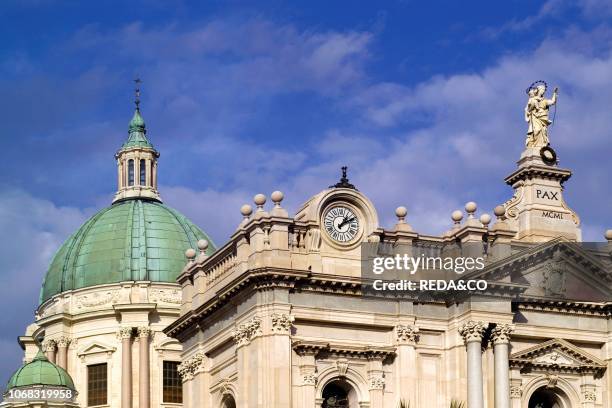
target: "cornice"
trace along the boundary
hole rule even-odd
[[[548,299],[531,297],[532,298],[522,299],[517,304],[517,309],[521,310],[570,314],[600,316],[608,317],[612,316],[612,302],[599,303],[591,302],[565,301],[556,301]]]
[[[520,180],[530,179],[535,177],[558,180],[562,183],[569,179],[573,173],[570,170],[543,165],[535,165],[532,164],[520,167],[515,171],[504,179],[507,184],[511,185]]]
[[[338,356],[355,358],[374,359],[384,359],[390,356],[394,356],[396,352],[396,348],[391,346],[380,346],[360,345],[336,343],[313,340],[306,340],[298,339],[292,342],[292,348],[299,354],[310,354],[317,355],[321,353],[329,353]]]

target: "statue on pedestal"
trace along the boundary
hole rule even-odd
[[[558,88],[554,89],[552,98],[547,100],[544,96],[547,88],[545,81],[536,81],[527,89],[528,101],[525,110],[525,119],[528,124],[528,128],[526,142],[526,147],[531,148],[541,148],[549,145],[548,126],[553,123],[549,118],[549,112],[550,106],[556,105],[558,94]]]

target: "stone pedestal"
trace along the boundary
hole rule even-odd
[[[526,148],[518,162],[518,169],[508,176],[505,180],[514,190],[514,196],[504,204],[509,225],[518,232],[516,238],[528,242],[543,242],[561,236],[574,241],[581,241],[580,221],[576,213],[568,207],[563,198],[563,183],[571,177],[571,170],[559,168],[556,164],[546,164],[540,156],[540,148]]]

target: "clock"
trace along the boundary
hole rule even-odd
[[[353,210],[345,206],[334,206],[327,210],[323,217],[324,227],[327,234],[334,240],[341,243],[346,243],[352,241],[357,235],[359,231],[359,219]]]

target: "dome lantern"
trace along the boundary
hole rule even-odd
[[[114,198],[113,203],[128,199],[137,198],[148,199],[161,202],[160,196],[157,190],[157,161],[159,153],[148,140],[146,136],[146,126],[140,111],[140,80],[136,78],[135,99],[135,111],[128,128],[128,138],[124,143],[115,156],[118,168],[118,188]]]

